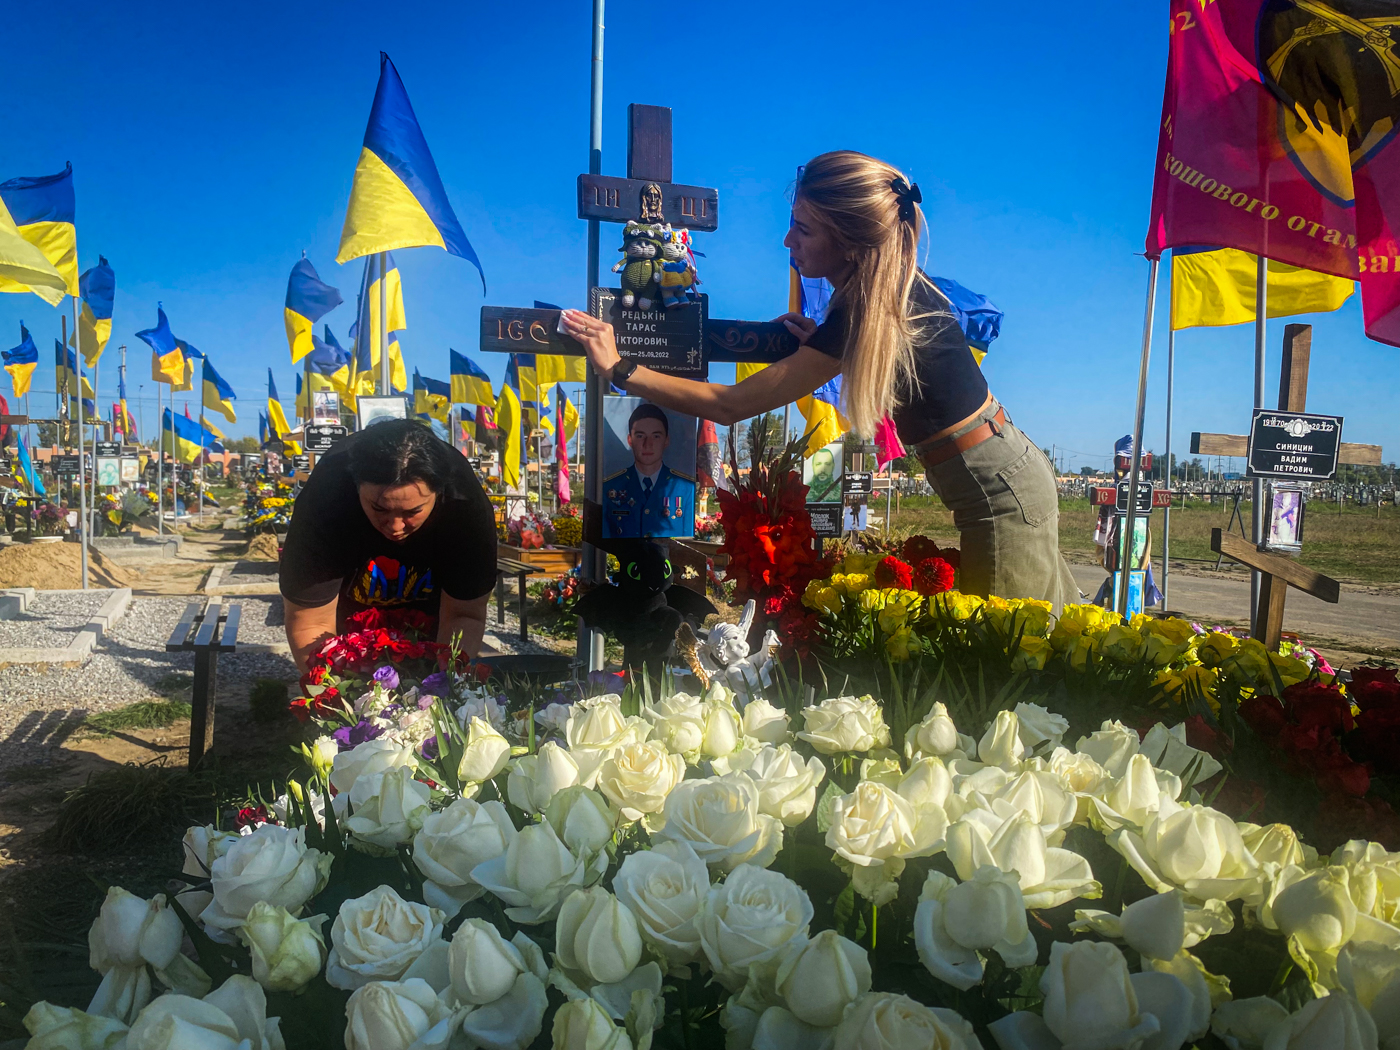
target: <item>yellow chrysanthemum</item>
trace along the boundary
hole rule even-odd
[[[1054,650],[1047,638],[1026,634],[1021,637],[1017,653],[1013,656],[1011,667],[1014,672],[1021,673],[1043,669]]]

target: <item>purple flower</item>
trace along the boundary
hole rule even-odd
[[[391,665],[386,665],[377,669],[372,676],[373,681],[387,690],[397,689],[401,681],[397,672]]]
[[[438,741],[436,735],[426,739],[421,746],[420,751],[421,756],[427,761],[436,761],[439,757]]]
[[[427,695],[445,698],[448,694],[448,677],[446,672],[440,671],[424,677],[421,683],[420,693]]]
[[[370,722],[363,720],[353,727],[346,726],[336,729],[332,735],[342,750],[347,750],[383,735],[384,729]]]

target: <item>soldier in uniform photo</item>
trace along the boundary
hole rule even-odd
[[[695,487],[695,477],[673,470],[662,461],[670,442],[669,422],[664,410],[654,405],[643,402],[629,416],[626,440],[633,459],[632,465],[603,479],[604,536],[608,538],[626,538],[692,536],[694,524],[693,504]]]

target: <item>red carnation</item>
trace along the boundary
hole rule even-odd
[[[1400,706],[1400,680],[1395,669],[1358,667],[1351,671],[1350,695],[1364,711],[1383,707]]]
[[[265,823],[273,822],[263,804],[256,807],[244,807],[239,810],[235,819],[235,827],[239,829]]]
[[[1282,699],[1288,714],[1292,720],[1303,726],[1317,726],[1338,733],[1348,732],[1354,726],[1349,703],[1339,690],[1334,687],[1313,683],[1297,683],[1284,689]]]
[[[910,565],[896,557],[892,555],[884,558],[877,564],[875,575],[876,583],[881,587],[897,587],[903,589],[912,589],[912,583],[913,571]]]
[[[926,596],[937,595],[953,588],[955,577],[954,569],[942,557],[930,557],[920,561],[913,575],[913,589]]]
[[[1276,737],[1286,724],[1287,720],[1283,709],[1277,699],[1268,695],[1254,695],[1241,701],[1238,708],[1239,715],[1248,726],[1262,739],[1269,741]]]

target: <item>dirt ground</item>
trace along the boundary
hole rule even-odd
[[[0,588],[35,587],[48,590],[81,588],[80,548],[76,543],[16,543],[0,548]],[[95,587],[117,587],[132,586],[134,577],[130,570],[92,549],[89,553],[89,584]]]

